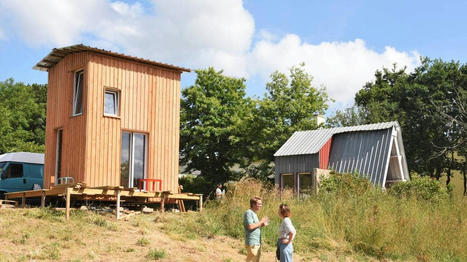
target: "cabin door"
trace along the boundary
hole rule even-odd
[[[121,164],[121,186],[127,188],[138,187],[140,179],[146,178],[146,170],[147,148],[147,135],[139,133],[126,132],[122,132]]]

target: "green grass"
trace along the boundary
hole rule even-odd
[[[148,246],[150,243],[151,242],[147,239],[143,237],[144,238],[140,238],[137,242],[136,244],[139,246]]]
[[[271,220],[270,225],[262,229],[263,241],[267,246],[274,247],[281,221],[277,214],[278,205],[283,201],[291,206],[293,222],[298,232],[294,244],[295,251],[305,256],[313,256],[331,260],[338,260],[344,257],[350,257],[364,262],[367,258],[380,260],[447,261],[467,261],[467,200],[463,198],[432,198],[435,200],[426,200],[415,197],[400,197],[371,187],[358,193],[351,194],[325,193],[302,200],[283,196],[282,201],[277,197],[277,192],[266,189],[258,181],[248,181],[239,183],[221,202],[215,201],[208,202],[202,214],[187,214],[176,219],[168,219],[163,229],[169,232],[181,234],[190,238],[207,237],[218,235],[225,235],[243,240],[243,214],[249,206],[249,198],[256,195],[263,197],[263,207],[257,217],[269,216]]]
[[[166,257],[167,255],[165,250],[164,249],[154,248],[156,249],[151,249],[146,256],[147,259],[152,260],[158,260]]]

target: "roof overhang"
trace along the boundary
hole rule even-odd
[[[106,50],[88,46],[81,44],[60,48],[55,48],[45,57],[34,66],[33,69],[43,71],[47,71],[60,61],[62,59],[68,55],[75,53],[82,52],[92,52],[133,61],[145,64],[163,68],[177,71],[182,72],[191,72],[190,68],[179,67],[174,65],[166,64],[145,59],[127,55]]]

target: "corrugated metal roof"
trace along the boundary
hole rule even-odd
[[[114,52],[106,50],[88,46],[81,44],[60,48],[55,48],[45,57],[33,67],[33,69],[47,71],[56,64],[62,59],[66,56],[70,54],[80,52],[84,52],[88,51],[126,59],[131,60],[142,63],[160,67],[174,70],[181,71],[190,72],[191,70],[187,68],[179,67],[174,65],[166,64],[145,59]]]
[[[273,156],[283,156],[296,155],[313,154],[317,153],[321,148],[334,134],[350,132],[365,131],[379,130],[386,129],[390,128],[394,126],[399,127],[397,120],[392,122],[387,122],[364,125],[357,126],[341,127],[322,129],[313,130],[307,131],[298,131],[293,134],[281,147]]]
[[[7,162],[11,161],[16,162],[30,163],[37,164],[44,164],[44,154],[39,153],[21,152],[15,152],[13,153],[8,153],[0,155],[0,162]]]

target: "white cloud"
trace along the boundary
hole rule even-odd
[[[315,84],[326,86],[330,96],[340,102],[347,102],[352,100],[356,91],[367,81],[371,80],[376,69],[396,63],[408,66],[409,70],[418,63],[418,54],[401,52],[392,47],[386,47],[383,52],[377,52],[368,48],[363,40],[357,39],[346,42],[325,42],[314,44],[303,42],[298,35],[291,34],[280,37],[263,30],[258,30],[256,43],[252,43],[255,32],[254,20],[250,13],[244,8],[241,0],[195,0],[191,1],[173,0],[153,0],[149,3],[150,11],[138,2],[131,4],[119,1],[99,0],[66,1],[60,0],[3,0],[0,4],[0,14],[2,27],[17,34],[30,44],[36,46],[62,46],[83,42],[100,47],[159,61],[195,68],[213,66],[224,71],[228,75],[252,78],[260,77],[266,82],[269,74],[275,70],[286,72],[292,66],[305,62],[307,70],[315,77]]]
[[[285,36],[278,42],[274,42],[266,40],[262,40],[257,43],[249,56],[248,65],[248,72],[252,75],[259,74],[266,79],[270,73],[276,70],[286,72],[289,68],[302,62],[305,62],[307,71],[313,75],[315,84],[326,86],[329,96],[339,102],[348,102],[353,100],[355,92],[361,88],[365,82],[370,81],[375,71],[383,67],[390,67],[394,62],[401,66],[407,66],[409,70],[413,69],[419,62],[419,54],[415,52],[410,53],[400,52],[391,47],[386,47],[384,52],[380,53],[367,48],[364,41],[359,39],[347,42],[323,42],[317,45],[314,45],[302,42],[298,36],[290,34]]]
[[[59,0],[24,0],[20,1],[12,0],[4,0],[0,5],[0,12],[2,16],[6,16],[10,18],[9,25],[14,28],[10,30],[16,32],[31,45],[40,45],[50,43],[58,45],[66,45],[71,44],[81,39],[81,34],[87,33],[87,30],[91,29],[96,25],[95,22],[102,16],[107,17],[110,9],[106,1],[100,0],[65,1]]]

